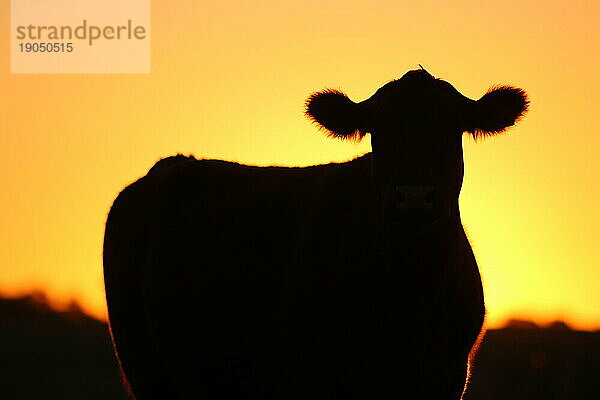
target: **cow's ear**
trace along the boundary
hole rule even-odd
[[[306,100],[305,114],[331,137],[360,141],[366,133],[361,127],[361,122],[364,118],[361,114],[362,109],[359,104],[355,103],[347,97],[347,95],[340,91],[332,89],[328,89],[323,91],[314,93]]]
[[[488,136],[500,133],[517,122],[525,114],[528,109],[529,102],[526,92],[521,89],[508,86],[493,87],[480,99],[470,104],[467,118],[469,122],[467,131],[472,134],[475,139],[481,136]]]

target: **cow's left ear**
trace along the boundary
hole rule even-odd
[[[528,111],[529,101],[526,92],[521,89],[508,86],[499,86],[491,88],[481,99],[470,104],[467,113],[468,127],[467,131],[472,134],[475,139],[481,136],[488,136],[500,133],[517,122]]]
[[[308,117],[326,131],[327,135],[331,137],[360,141],[366,133],[362,127],[361,121],[364,119],[362,107],[348,98],[343,92],[333,89],[327,89],[323,91],[314,93],[307,98],[305,105],[305,112]]]

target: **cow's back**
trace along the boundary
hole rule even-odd
[[[262,396],[265,390],[282,393],[290,390],[290,368],[281,368],[281,364],[298,357],[299,347],[288,355],[290,331],[298,328],[288,319],[290,309],[305,312],[307,317],[314,319],[310,303],[298,308],[307,282],[323,281],[324,265],[340,262],[337,239],[329,237],[345,229],[338,224],[349,217],[348,198],[354,202],[368,193],[364,180],[370,173],[363,168],[368,162],[305,168],[260,168],[213,160],[198,160],[180,156],[162,160],[147,175],[124,190],[113,204],[107,223],[104,254],[106,291],[112,332],[122,366],[133,389],[139,399],[164,391],[176,393],[176,387],[186,394],[202,395],[220,393],[225,396],[237,387],[240,393],[252,393]],[[323,204],[340,204],[325,213]],[[314,290],[308,288],[310,299],[315,303]],[[313,269],[304,268],[310,259]]]

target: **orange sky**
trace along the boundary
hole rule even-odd
[[[101,258],[104,223],[109,207],[120,189],[145,173],[161,157],[179,152],[256,164],[299,165],[349,159],[370,150],[369,139],[358,145],[329,140],[303,117],[303,101],[310,93],[328,86],[344,89],[355,101],[368,97],[380,86],[422,63],[433,75],[446,79],[468,97],[478,98],[493,84],[506,83],[526,89],[531,97],[531,110],[521,124],[504,135],[475,143],[464,136],[466,172],[461,201],[463,220],[484,277],[490,327],[498,326],[509,316],[527,317],[543,324],[560,317],[579,329],[600,329],[599,190],[600,121],[596,116],[600,102],[599,3],[590,1],[458,1],[447,4],[437,1],[233,1],[153,0],[151,75],[10,75],[9,70],[9,1],[0,4],[0,171],[3,187],[0,198],[3,215],[0,232],[0,291],[13,295],[41,288],[58,304],[75,297],[92,315],[105,316]]]

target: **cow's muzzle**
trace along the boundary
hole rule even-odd
[[[424,214],[422,215],[431,214],[435,207],[436,203],[436,193],[434,185],[394,185],[390,198],[395,214],[402,216]]]
[[[390,224],[395,225],[407,230],[414,230],[419,231],[426,230],[434,225],[441,220],[449,216],[448,202],[444,201],[443,197],[434,185],[414,185],[396,184],[391,187],[391,191],[388,194],[388,200],[384,219]]]

